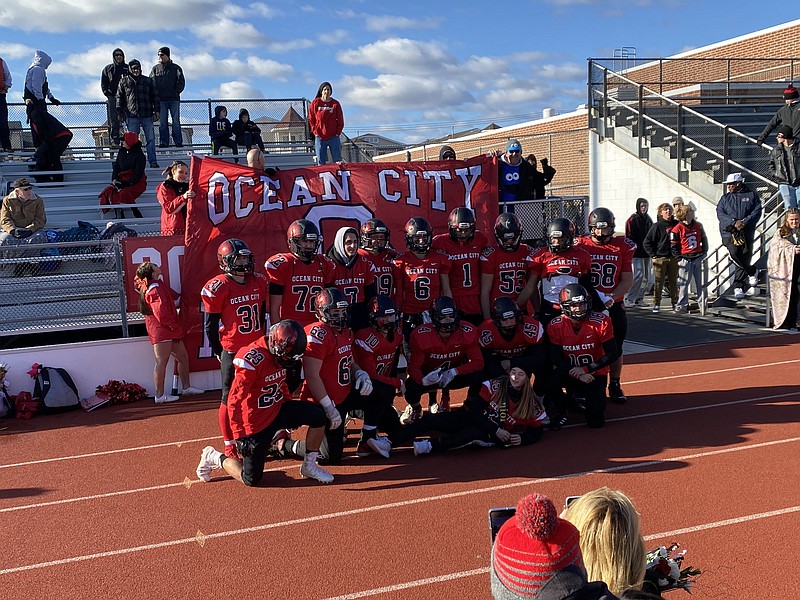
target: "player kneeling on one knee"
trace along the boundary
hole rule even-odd
[[[210,446],[204,447],[196,473],[202,481],[210,481],[212,469],[223,468],[229,475],[249,486],[257,485],[262,478],[265,460],[273,443],[285,430],[308,426],[305,444],[307,449],[304,462],[300,470],[301,476],[325,483],[333,482],[333,476],[316,464],[325,430],[326,414],[320,406],[309,402],[293,401],[286,384],[287,369],[299,361],[306,347],[306,335],[302,327],[294,320],[283,320],[272,326],[266,336],[238,351],[233,361],[235,372],[227,403],[230,422],[237,448],[242,460],[227,456]]]
[[[556,414],[550,415],[552,429],[558,429],[567,423],[564,389],[576,398],[585,398],[586,423],[591,427],[598,428],[604,426],[606,401],[605,392],[609,365],[619,358],[610,318],[602,313],[591,311],[589,295],[584,287],[574,282],[565,286],[558,295],[562,314],[553,319],[546,328],[551,344],[551,359],[555,367],[552,382],[552,389],[547,395],[553,402]]]

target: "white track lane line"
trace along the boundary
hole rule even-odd
[[[181,482],[165,484],[155,486],[110,492],[87,496],[1,508],[0,514],[8,512],[86,501],[92,501],[104,498],[178,487],[201,483],[199,479],[186,479]],[[655,416],[665,415],[711,408],[723,407],[757,401],[771,400],[800,395],[799,391],[776,395],[760,397],[729,402],[656,412],[609,419],[607,423],[632,420]],[[294,464],[265,470],[265,472],[279,472],[299,468],[299,464]],[[148,448],[175,445],[174,443],[143,447]],[[583,426],[583,423],[568,425],[564,428],[578,427]],[[112,454],[120,451],[108,451]],[[91,454],[84,457],[94,456],[97,454]]]
[[[688,377],[702,376],[760,368],[785,365],[790,364],[799,363],[800,359],[794,359],[790,360],[769,363],[749,365],[693,373],[688,373],[654,378],[626,381],[621,382],[627,385],[637,384],[677,379],[682,379]]]
[[[592,475],[626,471],[642,467],[732,453],[790,443],[800,442],[800,436],[749,445],[696,453],[659,460],[652,460],[626,464],[544,478],[524,480],[523,481],[418,498],[311,516],[202,535],[203,547],[209,540],[242,535],[296,525],[324,521],[367,513],[422,504],[491,492]],[[186,544],[199,543],[198,534],[191,537],[73,557],[9,568],[0,570],[0,576],[13,573],[75,563]],[[793,507],[785,510],[792,513],[800,507]]]
[[[393,593],[401,590],[449,581],[457,579],[479,575],[485,575],[489,573],[489,566],[477,569],[454,573],[418,580],[327,598],[324,600],[354,600],[367,597]],[[800,506],[791,506],[783,509],[748,515],[731,519],[698,525],[681,529],[644,536],[645,541],[649,541],[664,538],[669,539],[676,535],[690,533],[763,519],[792,513],[800,511]]]

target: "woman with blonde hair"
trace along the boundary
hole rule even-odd
[[[580,530],[580,546],[589,581],[601,580],[606,583],[610,591],[617,596],[630,589],[642,589],[646,565],[646,550],[640,528],[639,514],[628,497],[624,493],[602,487],[581,496],[569,505],[562,516]]]
[[[786,211],[783,223],[779,230],[775,233],[770,245],[768,257],[767,270],[775,329],[797,329],[800,322],[800,260],[798,256],[800,252],[800,211],[796,208],[791,208]]]
[[[189,380],[189,363],[188,354],[183,341],[185,330],[179,319],[174,297],[168,286],[160,280],[161,270],[159,266],[151,262],[143,262],[136,270],[134,284],[139,294],[139,310],[145,317],[146,329],[154,350],[155,358],[154,374],[155,396],[155,403],[159,404],[177,401],[179,396],[166,394],[164,390],[167,366],[170,356],[175,356],[178,371],[183,387],[183,395],[202,394],[203,390],[191,387]]]

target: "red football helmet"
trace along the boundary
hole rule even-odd
[[[287,230],[287,242],[290,252],[299,259],[305,261],[310,261],[317,253],[322,242],[322,238],[316,225],[312,222],[306,219],[300,219],[293,222]],[[314,242],[313,248],[303,242]]]
[[[254,261],[252,253],[245,242],[236,238],[231,238],[221,243],[218,248],[217,255],[218,263],[223,272],[233,275],[241,275],[254,272]],[[239,257],[244,257],[246,261],[241,261]]]
[[[293,320],[285,319],[271,326],[267,335],[268,348],[271,354],[276,357],[279,363],[285,367],[290,367],[294,365],[301,359],[306,347],[307,339],[305,332],[300,324]]]
[[[573,321],[581,321],[588,318],[590,310],[590,301],[588,292],[583,286],[577,283],[571,283],[563,287],[559,294],[559,303],[563,315]]]
[[[361,239],[361,247],[366,250],[380,252],[384,250],[388,245],[390,237],[390,233],[389,229],[383,221],[376,218],[367,220],[363,223],[360,229]],[[373,237],[382,234],[385,236],[382,246],[377,244]]]
[[[440,333],[451,333],[459,327],[460,323],[460,315],[453,299],[447,296],[440,296],[433,301],[430,311],[431,322]]]
[[[371,299],[368,306],[368,315],[370,324],[377,330],[385,334],[393,333],[396,328],[399,312],[395,303],[388,295],[380,294]]]
[[[466,207],[459,207],[452,210],[448,218],[448,227],[450,238],[456,241],[464,241],[469,242],[474,238],[476,230],[476,222],[474,214],[472,210]]]
[[[424,217],[412,217],[407,223],[405,227],[405,234],[406,244],[409,250],[424,254],[430,251],[433,238],[433,230],[429,222]]]
[[[350,306],[346,296],[342,291],[334,287],[330,287],[322,290],[315,296],[314,303],[314,307],[315,313],[320,321],[333,327],[341,331],[350,326]]]

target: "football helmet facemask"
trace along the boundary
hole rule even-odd
[[[288,368],[298,363],[302,357],[306,347],[307,339],[305,332],[300,324],[293,320],[285,319],[271,326],[267,335],[268,349],[281,365]]]
[[[241,275],[254,272],[254,261],[252,253],[245,242],[236,238],[233,238],[223,241],[218,248],[217,255],[218,264],[222,271],[231,275]],[[239,257],[247,259],[243,262]]]
[[[316,255],[321,244],[322,240],[319,230],[314,223],[306,219],[300,219],[293,222],[287,230],[287,242],[290,252],[296,257],[304,261],[310,261]],[[307,242],[313,242],[314,245],[312,249]]]

